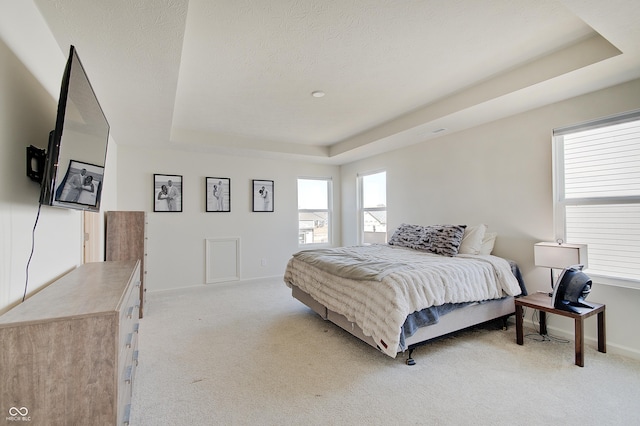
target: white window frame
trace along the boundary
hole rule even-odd
[[[554,129],[553,134],[553,156],[554,224],[556,238],[571,243],[584,243],[584,241],[571,241],[567,240],[566,206],[580,206],[634,204],[640,204],[640,196],[621,196],[585,198],[573,198],[569,200],[565,198],[564,159],[564,145],[563,136],[582,131],[604,127],[621,123],[640,120],[640,109],[624,113],[562,128]],[[597,283],[629,288],[640,289],[640,281],[631,278],[600,274],[587,268],[585,271],[593,278],[597,278]]]
[[[314,180],[327,182],[327,209],[302,209],[298,208],[298,227],[297,225],[298,232],[298,236],[300,235],[300,213],[306,213],[324,212],[327,214],[328,228],[328,242],[316,243],[301,243],[299,237],[298,240],[298,247],[305,248],[327,246],[331,246],[333,241],[333,183],[332,178],[322,177],[315,177],[301,176],[296,179],[296,197],[298,197],[299,185],[299,180]]]
[[[388,213],[388,207],[385,195],[385,207],[376,207],[364,208],[364,198],[363,183],[365,177],[381,173],[385,173],[385,186],[386,184],[386,170],[376,170],[369,172],[357,174],[357,193],[358,197],[357,206],[357,212],[358,216],[357,220],[358,228],[358,242],[363,245],[370,244],[364,241],[365,236],[364,227],[364,213],[368,211],[384,211]],[[388,240],[388,234],[385,239]]]

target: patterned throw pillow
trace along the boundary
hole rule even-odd
[[[451,257],[456,256],[463,237],[466,225],[436,225],[426,226],[403,224],[394,232],[388,244],[420,250]]]
[[[425,230],[423,226],[406,224],[402,223],[396,230],[387,244],[416,249],[421,249],[421,241],[425,234]]]
[[[421,243],[425,250],[440,255],[452,257],[457,255],[464,233],[466,225],[435,225],[425,227],[426,231]]]

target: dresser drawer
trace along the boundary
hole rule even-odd
[[[122,377],[118,387],[118,417],[119,424],[128,424],[132,391],[132,380],[126,380],[126,374],[133,374],[133,372],[129,373],[127,368],[125,371],[125,376]]]
[[[133,282],[128,287],[123,297],[121,306],[120,319],[122,324],[126,319],[131,319],[133,314],[132,309],[139,308],[140,303],[139,298],[140,281],[137,278],[137,274],[133,278]]]
[[[137,333],[137,330],[139,322],[139,309],[140,305],[139,294],[139,281],[137,278],[137,274],[138,269],[136,269],[136,273],[134,273],[134,282],[128,288],[123,298],[123,302],[121,306],[119,321],[119,341],[118,346],[120,352],[131,346],[131,341],[134,333]]]
[[[130,405],[133,385],[137,369],[138,360],[137,341],[137,335],[135,335],[131,350],[124,352],[120,362],[121,369],[119,373],[118,396],[119,417],[124,425],[128,422],[124,420],[128,418],[127,409]]]
[[[119,351],[121,351],[131,346],[131,342],[133,337],[138,333],[139,322],[138,313],[138,308],[131,309],[131,318],[127,315],[124,320],[122,320],[120,324],[118,345]]]
[[[139,326],[140,292],[139,269],[136,269],[132,276],[132,281],[124,296],[119,315],[119,338],[117,354],[118,354],[118,394],[117,399],[118,415],[117,414],[118,424],[128,424],[133,383],[137,362],[137,352]]]

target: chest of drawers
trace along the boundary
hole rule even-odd
[[[0,403],[1,421],[6,417],[9,423],[27,421],[32,425],[116,425],[127,424],[132,387],[137,361],[137,339],[139,323],[140,261],[114,261],[83,264],[0,317]]]

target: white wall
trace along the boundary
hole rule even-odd
[[[0,313],[21,300],[25,288],[26,274],[25,270],[31,249],[31,232],[37,216],[40,187],[26,176],[26,148],[30,145],[46,148],[49,134],[55,123],[56,103],[7,46],[4,42],[0,40],[0,133],[0,180],[3,185],[0,197]],[[35,250],[31,263],[29,281],[29,293],[76,265],[79,258],[80,224],[76,213],[43,207],[37,226]]]
[[[271,276],[282,276],[289,256],[298,250],[297,177],[328,177],[334,180],[334,209],[339,212],[340,206],[339,168],[296,161],[282,161],[251,157],[241,157],[193,152],[138,148],[121,145],[118,149],[118,209],[147,211],[147,290],[152,291],[183,287],[205,285],[205,239],[233,237],[240,237],[240,280]],[[154,191],[153,174],[183,175],[183,211],[178,213],[153,212]],[[223,177],[231,179],[231,213],[205,212],[205,177]],[[274,180],[274,213],[252,213],[251,179]],[[339,244],[340,232],[340,215],[334,222],[334,243]],[[267,262],[262,266],[262,259]]]
[[[32,247],[32,231],[36,222],[40,190],[39,184],[31,181],[26,175],[26,149],[30,144],[43,149],[47,149],[49,132],[55,127],[56,112],[66,53],[61,52],[32,2],[2,2],[0,7],[0,177],[3,189],[0,193],[0,314],[21,301],[27,279],[26,269]],[[29,268],[27,294],[31,294],[82,263],[82,212],[43,206],[35,229],[34,249]],[[103,196],[103,206],[115,205],[115,173],[109,174],[109,168],[115,168],[115,144],[108,155]]]
[[[539,241],[554,241],[553,214],[551,133],[554,128],[633,109],[640,108],[640,79],[632,82],[562,102],[464,131],[350,164],[342,167],[343,244],[356,244],[355,200],[357,173],[383,169],[387,170],[387,193],[389,233],[402,222],[421,224],[451,223],[472,225],[484,223],[499,234],[494,254],[516,260],[521,268],[529,291],[548,290],[550,286],[549,269],[535,267],[533,263],[533,244]],[[608,286],[596,282],[588,299],[607,304],[607,340],[610,348],[640,357],[640,335],[630,320],[630,315],[640,303],[640,291]],[[560,332],[573,336],[573,322],[553,315],[549,322],[550,328],[558,327]],[[595,340],[595,321],[587,320],[587,337]]]
[[[31,232],[36,220],[40,190],[40,186],[26,177],[26,148],[30,145],[46,148],[49,132],[55,124],[56,102],[15,56],[9,48],[0,39],[0,148],[0,181],[4,183],[0,196],[0,313],[20,301],[24,292],[26,277],[26,267],[31,249]],[[43,206],[35,233],[35,248],[29,271],[29,293],[75,266],[80,258],[79,246],[81,235],[80,216],[76,213]]]

